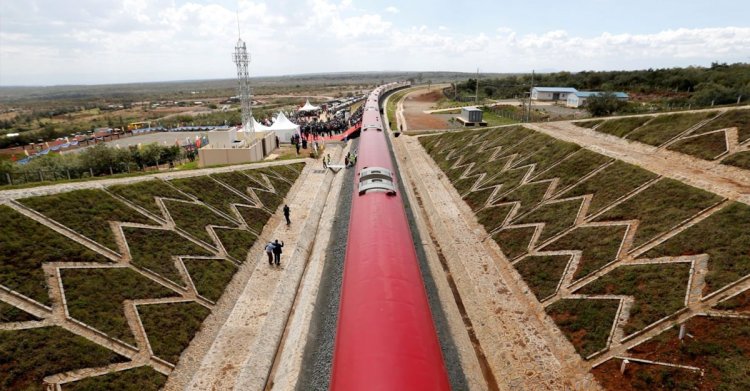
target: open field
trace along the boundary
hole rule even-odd
[[[72,191],[48,191],[33,197],[16,196],[0,205],[0,336],[0,387],[4,390],[42,390],[55,385],[65,390],[117,389],[122,390],[156,390],[162,387],[195,336],[203,332],[204,321],[214,312],[226,289],[244,262],[271,214],[251,201],[259,199],[249,187],[238,193],[205,174],[188,178],[165,180],[156,178],[95,188],[83,188]],[[268,176],[285,183],[265,189],[274,203],[282,202],[303,167],[296,164],[292,169],[280,166],[242,172],[264,180]],[[243,204],[262,213],[235,213],[235,202]],[[232,229],[214,228],[215,224],[226,225]],[[200,186],[205,192],[198,192],[193,186]],[[206,200],[206,204],[186,194]],[[242,224],[244,217],[254,221]]]

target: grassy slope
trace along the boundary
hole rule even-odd
[[[172,363],[177,363],[182,352],[189,344],[199,329],[203,321],[210,313],[209,309],[194,302],[144,305],[138,306],[138,311],[152,349],[155,355]]]
[[[155,222],[101,190],[91,189],[86,189],[52,195],[27,198],[19,200],[24,205],[35,210],[85,236],[115,251],[119,251],[114,235],[109,222],[114,221],[148,224],[155,224]]]
[[[681,223],[686,219],[719,202],[722,198],[714,194],[684,184],[676,180],[664,178],[636,195],[597,217],[596,221],[614,221],[638,219],[640,223],[634,239],[634,247],[645,243]]]
[[[199,294],[204,297],[215,302],[219,300],[226,286],[231,280],[238,269],[235,265],[228,261],[220,259],[184,259],[184,263]]]
[[[108,190],[149,211],[161,217],[161,211],[155,201],[154,197],[161,197],[179,199],[190,201],[190,199],[161,180],[156,179],[125,185],[115,185],[108,188]]]
[[[564,299],[549,306],[546,311],[578,351],[584,358],[606,347],[607,340],[609,336],[619,304],[619,300],[598,300]]]
[[[712,292],[750,273],[750,206],[739,203],[733,203],[718,212],[663,243],[646,253],[644,257],[677,256],[682,255],[709,254],[709,271],[706,276],[707,292]]]
[[[575,292],[585,294],[629,295],[636,298],[631,308],[630,317],[624,328],[626,335],[641,330],[648,325],[662,318],[675,312],[683,307],[687,284],[690,265],[685,263],[674,263],[676,264],[636,265],[627,265],[619,267]]]
[[[186,286],[176,267],[172,257],[180,255],[209,256],[214,255],[202,247],[180,236],[175,231],[158,230],[124,227],[123,230],[127,239],[132,259],[132,263],[137,267],[145,268],[164,277],[181,286]]]
[[[169,290],[129,269],[123,268],[112,268],[108,269],[64,269],[60,271],[67,301],[70,316],[94,327],[110,336],[132,344],[136,342],[124,316],[123,301],[127,299],[141,299],[178,296],[176,292]],[[107,294],[102,293],[105,286]]]
[[[44,304],[50,304],[44,273],[41,266],[47,262],[89,262],[108,263],[108,259],[69,239],[4,205],[0,205],[0,284]]]
[[[92,391],[107,390],[130,391],[157,391],[161,389],[167,381],[168,377],[147,366],[146,366],[108,374],[100,376],[87,378],[79,381],[63,385],[62,391]]]
[[[41,391],[46,390],[42,382],[44,377],[63,372],[92,367],[98,367],[126,361],[125,357],[120,356],[113,352],[58,327],[45,327],[18,331],[0,330],[0,385],[0,389],[5,390]]]

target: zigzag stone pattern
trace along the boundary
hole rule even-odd
[[[65,192],[53,191],[30,198],[12,198],[0,205],[0,381],[2,390],[87,389],[153,390],[161,388],[204,321],[211,314],[234,275],[251,257],[247,256],[265,226],[298,177],[304,162],[289,168],[278,166],[263,169],[232,172],[227,178],[244,178],[249,186],[234,187],[238,182],[206,175],[168,180],[151,178],[105,187],[90,184],[88,188]],[[255,187],[265,194],[256,195]]]
[[[750,170],[750,111],[746,107],[735,109],[708,110],[685,113],[627,117],[604,120],[573,122],[578,126],[592,129],[604,133],[682,153],[701,159]]]
[[[493,129],[454,132],[420,137],[420,142],[466,202],[526,285],[589,365],[605,388],[622,389],[612,378],[621,374],[619,365],[624,358],[638,359],[634,346],[645,346],[655,337],[662,338],[681,324],[696,328],[695,317],[709,312],[713,319],[728,319],[747,330],[749,317],[741,311],[749,306],[750,270],[750,207],[680,182],[517,125]],[[697,112],[685,118],[656,121],[649,116],[575,123],[621,137],[631,137],[664,145],[692,131],[710,135],[714,127],[743,120],[750,110],[727,111]],[[685,366],[698,366],[719,376],[738,376],[730,369],[708,359],[699,362],[686,360]],[[678,361],[671,366],[642,360],[637,363],[648,377],[661,370],[685,370]],[[709,389],[718,382],[697,377],[698,389]],[[636,385],[635,375],[619,379]],[[679,349],[679,340],[670,339],[670,347]],[[747,350],[737,354],[748,362]]]

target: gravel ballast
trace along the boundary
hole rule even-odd
[[[325,263],[316,302],[316,311],[312,318],[307,346],[304,353],[303,366],[296,389],[302,391],[325,391],[329,389],[336,329],[347,240],[353,188],[354,168],[343,169],[344,178],[335,216],[332,226],[330,243],[327,249]],[[357,149],[359,140],[355,138],[352,142],[351,150]]]

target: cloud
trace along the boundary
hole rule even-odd
[[[388,18],[401,10],[392,5],[378,12],[360,9],[350,0],[307,0],[292,7],[288,3],[263,0],[242,0],[238,3],[160,0],[78,0],[75,8],[58,1],[36,8],[36,2],[3,2],[4,23],[0,25],[0,85],[120,82],[201,78],[231,78],[235,72],[230,54],[237,39],[237,17],[252,57],[251,74],[260,75],[348,71],[405,70],[442,70],[473,71],[478,67],[487,72],[514,72],[538,69],[582,70],[587,69],[628,69],[745,61],[750,50],[750,27],[676,28],[646,34],[608,33],[582,34],[560,29],[524,33],[505,26],[487,26],[484,32],[468,33],[459,26],[444,21],[442,25],[396,25]]]

